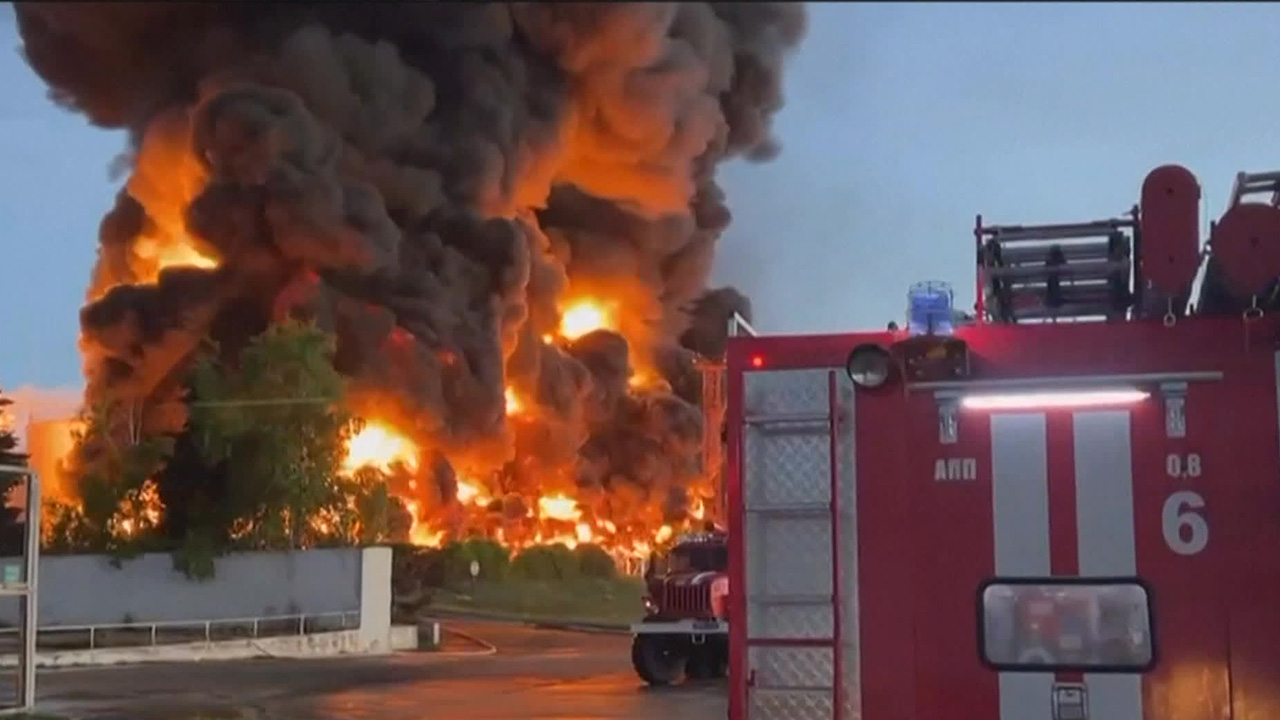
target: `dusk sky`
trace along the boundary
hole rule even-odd
[[[768,334],[871,329],[903,316],[907,286],[918,280],[941,279],[954,283],[959,306],[973,304],[972,223],[977,212],[993,223],[1069,222],[1116,216],[1135,204],[1144,174],[1161,163],[1182,163],[1200,177],[1210,218],[1221,214],[1235,171],[1280,169],[1280,94],[1278,90],[1280,7],[1272,4],[830,4],[810,5],[810,31],[785,80],[787,104],[775,123],[784,151],[770,164],[731,163],[721,173],[735,219],[722,241],[715,280],[736,284],[753,298],[756,328]],[[4,343],[0,344],[0,388],[21,396],[23,386],[78,388],[77,315],[95,253],[97,226],[123,178],[111,179],[108,166],[124,145],[123,133],[99,130],[47,101],[43,86],[22,60],[11,8],[0,10],[0,87],[0,193],[6,234]]]

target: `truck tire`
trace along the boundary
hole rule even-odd
[[[649,634],[641,634],[634,636],[631,655],[633,667],[638,676],[651,686],[663,686],[670,685],[680,680],[684,674],[688,661],[687,656],[681,652],[677,643],[661,635]]]

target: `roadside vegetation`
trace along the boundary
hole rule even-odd
[[[146,552],[173,552],[176,567],[197,579],[212,576],[215,557],[234,551],[275,550],[383,543],[406,537],[412,520],[401,502],[390,496],[387,475],[371,467],[348,473],[343,467],[346,442],[364,426],[346,405],[346,383],[333,366],[335,338],[313,324],[290,320],[272,325],[232,354],[211,342],[203,347],[182,386],[151,407],[103,401],[84,410],[76,437],[79,452],[69,460],[78,506],[50,501],[46,506],[45,551],[52,554],[109,553],[119,562]],[[151,427],[188,428],[175,436]],[[0,453],[7,451],[0,435]]]
[[[532,546],[512,556],[505,548],[489,540],[474,539],[437,549],[406,546],[396,546],[393,575],[397,614],[404,620],[423,613],[487,615],[533,622],[574,622],[619,625],[632,622],[643,615],[643,583],[638,579],[620,575],[612,558],[598,545],[582,545],[572,550],[563,544]],[[470,573],[472,561],[479,565],[479,575],[473,579]]]
[[[406,545],[413,521],[405,504],[390,493],[392,483],[409,483],[402,466],[345,468],[345,445],[364,426],[349,409],[346,383],[333,366],[335,339],[312,323],[289,321],[272,325],[234,353],[209,342],[168,399],[151,407],[103,403],[85,409],[75,438],[80,451],[68,460],[77,506],[48,501],[43,552],[50,554],[108,553],[118,564],[146,552],[172,552],[175,568],[196,579],[212,576],[216,558],[231,552],[381,544],[395,547],[396,610],[402,619],[427,611],[501,614],[526,620],[628,623],[643,615],[643,583],[620,574],[611,556],[598,546],[540,545],[513,553],[489,539],[472,539],[435,549]],[[22,527],[8,510],[0,513],[0,546],[22,542]],[[26,457],[16,453],[16,439],[0,427],[0,463],[26,464]],[[183,425],[189,430],[174,436],[149,426]],[[479,576],[471,578],[472,561],[479,565]],[[0,477],[0,494],[8,489]]]

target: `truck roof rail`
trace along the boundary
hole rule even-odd
[[[1138,212],[1136,206],[1130,216],[1078,223],[1031,225],[984,225],[980,214],[976,218],[974,234],[978,255],[978,321],[990,320],[1002,323],[1076,321],[1088,318],[1123,316],[1132,305],[1133,254],[1138,226]]]
[[[735,311],[728,320],[728,337],[736,337],[744,335],[753,337],[757,337],[758,333],[744,317],[739,312]]]
[[[1256,173],[1241,171],[1236,175],[1227,209],[1237,206],[1249,195],[1264,193],[1271,193],[1269,204],[1274,207],[1280,207],[1280,171],[1272,171]]]

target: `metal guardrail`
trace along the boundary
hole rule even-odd
[[[98,649],[99,635],[108,632],[143,631],[148,639],[147,646],[159,646],[158,638],[164,630],[199,630],[204,642],[214,642],[214,628],[235,628],[248,629],[250,638],[273,637],[288,635],[305,635],[310,633],[359,628],[359,611],[353,611],[221,619],[167,621],[82,625],[53,625],[38,628],[37,636],[56,634],[87,633],[89,650]],[[339,621],[336,628],[329,624],[317,630],[318,620],[336,617]],[[0,628],[0,637],[19,634],[20,627]],[[264,634],[263,627],[279,622],[281,631]],[[136,647],[140,645],[113,645],[110,647]]]

